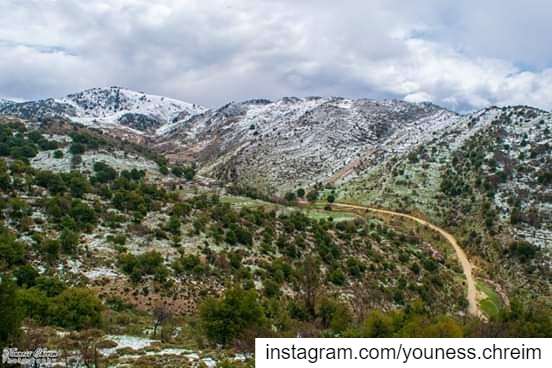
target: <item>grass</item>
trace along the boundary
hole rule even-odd
[[[348,221],[356,219],[355,215],[345,212],[329,211],[314,209],[307,209],[303,211],[307,217],[315,220],[326,219],[332,219],[336,222],[343,221]]]
[[[477,286],[478,290],[486,296],[480,302],[480,308],[488,317],[492,318],[497,316],[502,308],[502,303],[501,299],[494,289],[490,286],[482,281],[478,281]]]

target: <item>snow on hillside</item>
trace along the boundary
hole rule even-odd
[[[160,176],[158,165],[154,162],[146,159],[140,156],[122,151],[109,152],[101,150],[87,152],[81,155],[81,162],[78,167],[79,170],[93,173],[93,167],[96,162],[104,162],[119,171],[136,169],[139,170],[145,170],[148,175],[155,177]],[[54,151],[40,151],[38,155],[31,159],[31,165],[35,168],[45,170],[50,170],[56,172],[69,172],[75,168],[72,162],[73,155],[70,153],[68,148],[60,149],[64,154],[62,158],[54,158]]]
[[[138,115],[142,115],[150,118],[159,124],[153,128],[172,122],[175,117],[184,115],[183,114],[191,116],[205,111],[204,107],[194,104],[192,104],[161,96],[147,94],[118,87],[113,87],[109,88],[97,88],[91,89],[78,93],[69,95],[59,100],[60,103],[65,103],[74,106],[76,110],[76,116],[71,119],[86,125],[103,124],[120,124],[123,117],[128,114]]]
[[[363,99],[355,100],[336,97],[326,98],[317,97],[303,98],[288,97],[277,101],[255,100],[229,104],[193,117],[161,136],[158,145],[174,160],[190,158],[200,161],[202,165],[202,172],[219,178],[268,187],[277,187],[283,190],[294,186],[326,181],[348,166],[355,167],[363,156],[375,149],[392,152],[402,150],[430,139],[433,131],[442,129],[459,117],[455,114],[431,104],[414,104],[397,100],[376,101]]]
[[[13,104],[16,102],[7,99],[1,98],[0,99],[0,110],[5,107],[9,105]]]
[[[157,129],[164,125],[204,112],[205,108],[201,106],[161,96],[146,94],[119,87],[111,87],[109,88],[95,88],[76,93],[57,99],[49,99],[11,104],[4,104],[0,102],[0,114],[8,114],[31,120],[38,120],[48,117],[56,117],[65,118],[84,125],[109,131],[114,128],[123,129],[134,135],[154,134]]]

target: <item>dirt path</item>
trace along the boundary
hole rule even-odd
[[[463,250],[458,243],[454,236],[443,229],[418,217],[398,212],[357,205],[341,203],[335,203],[331,206],[337,208],[365,210],[394,216],[406,218],[427,226],[433,230],[441,234],[453,247],[462,267],[466,279],[467,287],[468,312],[472,315],[479,317],[483,317],[477,302],[477,293],[475,280],[472,274],[472,266]]]

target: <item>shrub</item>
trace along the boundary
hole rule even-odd
[[[103,307],[100,301],[94,293],[90,290],[82,288],[69,288],[64,291],[53,299],[48,309],[50,323],[66,328],[80,330],[86,328],[91,328],[100,327],[102,321],[101,314]]]
[[[5,229],[0,229],[0,264],[3,263],[7,264],[8,267],[17,264],[22,263],[25,257],[26,252],[24,244],[16,240],[16,237]]]
[[[328,276],[328,280],[334,284],[338,286],[343,286],[345,283],[346,279],[344,273],[339,269],[334,269]]]
[[[0,274],[0,348],[2,348],[13,342],[19,333],[22,317],[16,296],[16,285],[4,274]]]
[[[65,229],[61,233],[59,239],[61,246],[62,251],[66,254],[74,254],[80,239],[79,235],[77,232]]]
[[[93,167],[95,174],[93,178],[93,182],[105,183],[114,181],[118,176],[118,174],[116,170],[107,164],[103,162],[96,162]]]
[[[14,273],[14,277],[15,275],[17,281],[17,285],[21,287],[31,287],[36,284],[36,280],[39,275],[38,271],[30,265],[26,264],[27,265],[20,266]]]
[[[263,327],[265,323],[265,318],[263,309],[261,305],[258,301],[256,292],[252,290],[233,289],[225,292],[224,296],[220,299],[208,298],[200,307],[200,315],[201,323],[208,339],[213,343],[227,345],[237,338],[248,329],[258,329]]]

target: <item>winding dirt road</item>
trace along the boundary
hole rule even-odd
[[[472,266],[467,257],[464,251],[458,244],[457,240],[449,233],[443,229],[418,217],[398,212],[352,204],[340,203],[333,203],[331,207],[338,208],[363,210],[406,218],[426,226],[439,233],[452,245],[459,260],[463,270],[466,279],[467,289],[468,311],[470,314],[478,317],[483,317],[477,301],[477,294],[475,281],[472,272]]]

